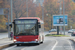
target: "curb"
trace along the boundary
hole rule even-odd
[[[0,45],[0,50],[2,50],[2,49],[7,47],[12,46],[15,44],[13,43],[9,44],[1,46]]]
[[[69,39],[74,42],[75,42],[75,39]]]

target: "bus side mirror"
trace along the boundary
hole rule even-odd
[[[41,28],[41,25],[39,25],[39,28]]]

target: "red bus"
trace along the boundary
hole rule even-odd
[[[19,18],[14,20],[13,23],[14,37],[13,42],[14,40],[14,42],[18,47],[19,44],[30,43],[34,43],[38,44],[43,43],[44,39],[44,23],[40,18],[36,17],[21,17]]]

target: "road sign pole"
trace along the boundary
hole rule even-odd
[[[57,26],[57,35],[59,35],[59,26]]]
[[[12,4],[12,0],[11,1],[11,24],[13,21],[13,11]],[[11,28],[11,32],[13,32],[13,28]]]
[[[63,1],[63,15],[64,27],[64,36],[65,34],[65,11],[64,4],[64,0]]]
[[[9,25],[9,8],[8,10],[8,38],[10,38],[10,34]]]

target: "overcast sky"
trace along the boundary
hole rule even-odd
[[[36,0],[33,1],[36,2]]]

